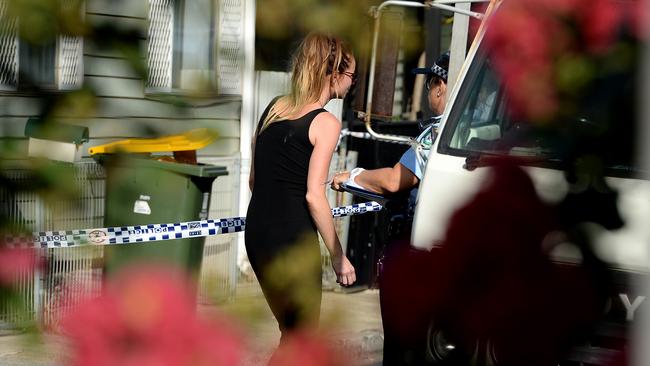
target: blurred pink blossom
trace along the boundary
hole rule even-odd
[[[523,0],[519,1],[506,1],[493,18],[486,39],[491,51],[495,55],[494,60],[497,71],[502,75],[506,90],[511,99],[512,113],[528,115],[538,119],[545,119],[557,106],[557,96],[552,84],[553,80],[552,73],[551,55],[568,42],[558,19],[548,16],[551,4],[540,0]]]
[[[648,0],[641,0],[629,2],[613,0],[505,0],[491,19],[486,41],[493,57],[494,65],[503,78],[506,92],[511,100],[512,113],[516,116],[522,116],[537,121],[549,120],[571,96],[564,88],[573,86],[563,86],[558,83],[560,71],[560,63],[563,58],[574,56],[581,59],[593,59],[611,52],[619,31],[623,28],[640,36],[649,27],[643,22],[650,18],[643,15],[649,12],[640,11],[640,4]]]
[[[37,269],[38,263],[36,252],[32,249],[7,248],[0,245],[0,285],[10,285],[17,281],[20,277],[31,277],[34,271]]]
[[[434,319],[442,319],[461,349],[473,349],[477,339],[489,339],[501,365],[556,365],[571,344],[584,342],[584,337],[602,315],[605,298],[590,264],[585,263],[581,266],[559,265],[551,260],[544,246],[549,234],[563,229],[563,225],[557,216],[557,208],[549,205],[538,196],[531,178],[519,165],[520,161],[509,159],[494,159],[480,191],[451,217],[444,244],[430,258],[431,278],[444,278],[445,281],[430,281],[429,294]]]
[[[585,44],[590,51],[597,54],[604,52],[612,45],[615,40],[617,31],[622,21],[622,5],[618,4],[611,0],[595,0],[585,1],[583,0],[580,7],[576,9],[575,13],[580,27],[584,33],[584,40]]]
[[[650,39],[650,0],[636,0],[638,1],[626,2],[622,5],[624,10],[625,16],[631,19],[633,30],[637,36],[641,39],[647,40]]]
[[[197,316],[192,288],[183,275],[164,268],[141,268],[124,271],[107,285],[104,294],[83,304],[63,321],[62,328],[71,341],[74,352],[71,358],[71,365],[142,365],[146,366],[183,365],[239,365],[243,355],[243,344],[240,331],[222,316],[216,313],[207,320]]]

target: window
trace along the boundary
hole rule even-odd
[[[148,92],[162,92],[185,91],[226,94],[241,94],[241,76],[243,56],[243,0],[222,0],[217,3],[211,0],[149,0],[149,21],[147,56],[149,71],[147,86]]]
[[[42,44],[36,45],[25,42],[19,42],[19,76],[18,78],[19,86],[29,88],[33,86],[42,88],[51,89],[55,89],[55,68],[56,42],[53,41]]]
[[[490,59],[479,51],[476,61],[471,65],[466,79],[453,106],[440,142],[440,152],[460,156],[503,155],[532,157],[539,164],[553,164],[569,158],[577,151],[594,153],[601,156],[608,169],[626,174],[637,169],[633,161],[636,123],[636,69],[626,70],[599,76],[594,83],[603,87],[593,88],[578,101],[575,112],[564,116],[559,120],[540,125],[527,120],[514,118],[507,113],[508,102],[498,77],[491,64]]]
[[[62,90],[79,88],[82,82],[83,70],[82,64],[83,56],[82,50],[83,42],[81,37],[66,35],[58,35],[54,40],[40,44],[33,44],[20,39],[18,30],[20,19],[8,17],[8,0],[0,0],[0,90],[14,90],[29,89],[33,87],[45,89],[57,89]],[[63,2],[63,7],[68,3]]]
[[[500,91],[498,81],[495,74],[490,66],[489,61],[486,60],[476,76],[475,80],[469,95],[467,95],[457,128],[454,131],[451,142],[452,147],[461,149],[472,148],[475,144],[488,143],[498,140],[501,136],[501,129],[504,125],[503,121],[505,117],[504,113],[503,102],[499,100],[498,96]]]

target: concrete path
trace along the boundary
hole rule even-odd
[[[380,314],[378,290],[364,290],[359,292],[347,293],[332,291],[327,291],[323,293],[321,316],[321,328],[328,330],[336,347],[352,359],[355,365],[381,365],[383,342],[383,333]],[[280,335],[277,324],[260,293],[253,289],[252,294],[246,295],[245,291],[239,291],[238,299],[224,308],[225,312],[231,309],[252,313],[257,313],[259,317],[251,322],[251,342],[255,351],[253,358],[245,362],[245,366],[264,365],[277,345]],[[258,309],[253,311],[249,309]]]
[[[350,356],[353,366],[381,366],[381,357],[383,337],[379,306],[379,295],[377,290],[365,290],[360,292],[348,293],[329,291],[323,293],[321,324],[323,328],[329,330],[336,348]],[[276,347],[279,339],[277,325],[261,294],[259,287],[253,284],[238,287],[237,297],[229,303],[217,305],[216,308],[242,320],[247,331],[248,340],[252,352],[245,360],[243,366],[251,366],[264,365]],[[0,331],[0,366],[62,366],[66,350],[65,340],[59,336],[47,334],[37,339],[14,331]],[[199,311],[206,311],[215,307],[201,304]]]

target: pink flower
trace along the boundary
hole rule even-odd
[[[517,115],[530,116],[535,119],[544,119],[555,113],[558,105],[556,92],[553,86],[554,77],[551,59],[557,50],[566,48],[570,41],[564,33],[560,22],[550,15],[553,10],[540,0],[506,1],[492,19],[489,30],[486,36],[486,41],[494,60],[494,65],[497,71],[502,76],[506,90],[511,100],[512,112]]]
[[[182,365],[238,365],[242,357],[243,345],[239,330],[219,314],[215,314],[208,319],[197,318],[192,288],[182,274],[162,268],[128,269],[106,285],[106,290],[102,296],[84,303],[63,321],[63,331],[70,339],[74,350],[71,361],[71,365],[143,365],[147,366]]]
[[[7,248],[0,246],[0,285],[11,285],[22,277],[31,277],[33,273],[37,268],[38,262],[36,252],[32,249],[21,249]]]
[[[650,0],[639,0],[629,3],[625,3],[624,14],[630,21],[632,25],[632,30],[638,38],[645,40],[650,39]]]
[[[622,6],[616,4],[611,0],[593,0],[584,5],[576,14],[580,26],[584,34],[584,40],[588,48],[591,52],[598,53],[606,52],[615,40],[617,31],[622,22]]]
[[[454,214],[447,229],[445,242],[431,257],[431,278],[444,278],[444,281],[428,281],[434,319],[444,319],[450,333],[458,340],[462,349],[473,349],[476,339],[490,339],[499,360],[503,365],[528,365],[530,360],[535,360],[535,365],[556,365],[562,355],[574,341],[579,341],[601,316],[605,298],[599,288],[599,279],[586,263],[582,266],[560,266],[551,261],[543,244],[550,233],[563,229],[557,214],[557,207],[550,206],[541,200],[529,175],[513,159],[494,159],[487,178],[482,185],[482,190]]]
[[[571,105],[582,88],[589,87],[589,80],[578,79],[571,80],[572,71],[563,60],[570,59],[586,60],[589,65],[597,65],[598,58],[611,54],[620,29],[627,22],[633,22],[631,30],[641,33],[644,23],[641,19],[647,12],[637,11],[640,5],[611,0],[506,0],[491,19],[485,40],[497,71],[502,77],[510,102],[511,112],[516,116],[539,122],[549,121],[564,109],[571,110]]]

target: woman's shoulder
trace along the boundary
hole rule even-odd
[[[333,114],[325,109],[321,108],[315,117],[314,117],[312,125],[321,125],[324,127],[331,127],[332,124],[336,125],[340,127],[342,122]]]
[[[319,139],[316,137],[324,137],[327,139],[325,140],[334,139],[338,140],[342,125],[340,120],[330,112],[323,110],[322,112],[317,114],[314,119],[309,128],[309,132],[310,140],[313,144]]]

